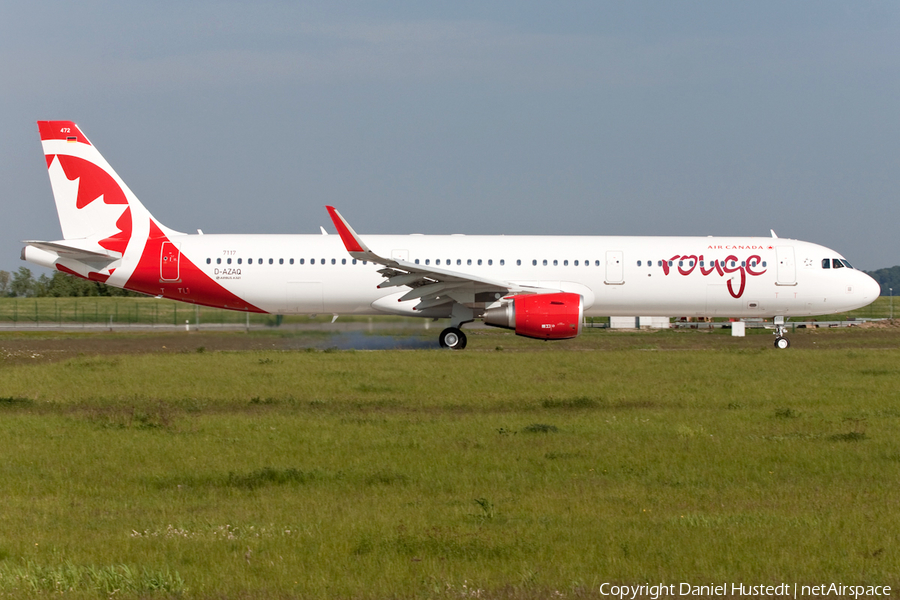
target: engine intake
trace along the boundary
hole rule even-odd
[[[584,309],[582,296],[572,293],[552,293],[550,294],[522,294],[514,296],[499,307],[488,308],[483,318],[485,324],[514,330],[517,335],[539,339],[567,339],[576,337],[581,333]]]

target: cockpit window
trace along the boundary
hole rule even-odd
[[[830,259],[826,258],[822,260],[822,268],[825,269],[829,269],[831,265],[830,264]]]
[[[833,268],[837,269],[838,268],[843,268],[844,266],[841,261],[840,259],[835,258],[833,259],[832,260]]]
[[[851,268],[853,268],[851,264],[845,259],[841,259],[841,261],[845,267],[853,269]]]

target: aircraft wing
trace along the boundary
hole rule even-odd
[[[452,302],[471,305],[477,302],[490,302],[510,293],[533,293],[545,290],[521,286],[511,282],[478,276],[449,269],[443,269],[380,256],[371,250],[338,211],[333,206],[326,206],[331,218],[347,250],[353,258],[385,266],[378,272],[387,278],[377,288],[405,286],[412,289],[400,298],[400,302],[417,299],[421,300],[415,310],[424,310]],[[484,294],[495,294],[494,299]]]

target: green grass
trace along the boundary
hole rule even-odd
[[[51,597],[66,588],[68,597],[305,598],[416,598],[594,596],[602,582],[707,584],[711,581],[900,584],[900,494],[900,349],[839,345],[866,332],[805,333],[823,346],[776,351],[749,339],[713,350],[678,350],[685,340],[733,340],[700,332],[583,336],[576,345],[545,344],[496,335],[470,338],[470,352],[220,352],[84,356],[36,364],[0,360],[0,597]]]

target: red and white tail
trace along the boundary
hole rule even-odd
[[[141,256],[152,231],[165,235],[179,235],[156,221],[73,121],[39,121],[38,125],[63,237],[55,242],[28,241],[22,257],[31,262],[85,277],[105,281],[117,268],[126,266]]]
[[[149,219],[150,214],[73,121],[38,121],[39,129],[64,240],[88,240],[114,255],[123,255],[134,232],[135,223]]]

